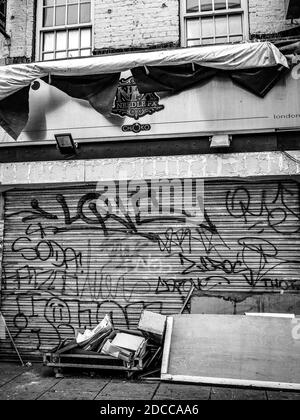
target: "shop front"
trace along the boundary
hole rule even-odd
[[[15,144],[8,133],[2,133],[2,147],[21,147],[53,144],[55,135],[69,133],[78,144],[73,156],[68,160],[51,161],[42,155],[35,161],[1,163],[1,180],[4,201],[3,216],[4,223],[1,290],[1,310],[21,352],[29,357],[38,357],[44,351],[53,348],[80,328],[92,328],[109,312],[116,326],[136,327],[142,310],[146,308],[164,314],[178,313],[192,285],[195,295],[211,291],[215,296],[244,294],[299,293],[300,225],[299,153],[296,149],[287,155],[276,149],[245,152],[242,147],[236,154],[230,151],[232,137],[247,134],[247,148],[252,141],[257,146],[258,139],[300,128],[299,81],[289,73],[282,75],[272,89],[260,97],[221,73],[202,83],[192,84],[181,92],[141,92],[135,83],[134,72],[127,71],[121,74],[110,116],[99,114],[90,101],[72,98],[58,88],[58,81],[40,80],[29,89],[29,120]],[[179,154],[171,147],[167,153],[145,156],[105,158],[98,155],[95,145],[95,159],[84,159],[80,151],[89,142],[138,142],[147,146],[147,142],[169,138],[209,142],[205,154]],[[0,354],[7,358],[12,354],[9,338],[0,340]],[[210,148],[215,137],[228,140],[227,150]]]

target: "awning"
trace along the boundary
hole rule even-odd
[[[18,108],[21,122],[17,122],[8,115],[7,109],[11,109],[15,100],[14,95],[22,89],[27,89],[24,102],[28,101],[28,86],[37,79],[42,79],[73,97],[88,100],[93,107],[101,113],[108,114],[112,106],[121,72],[131,70],[139,89],[144,92],[159,91],[177,92],[194,84],[207,81],[219,71],[227,72],[234,82],[260,96],[264,96],[276,82],[281,75],[283,69],[289,67],[285,57],[271,42],[255,42],[250,43],[187,48],[168,50],[122,54],[108,55],[77,59],[41,62],[0,67],[0,125],[16,139],[26,124],[28,113],[25,106],[23,114]]]

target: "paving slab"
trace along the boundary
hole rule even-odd
[[[153,399],[156,400],[209,400],[211,391],[211,387],[202,386],[198,385],[180,384],[161,383]]]
[[[92,377],[85,373],[80,374],[71,374],[62,379],[56,379],[53,374],[53,370],[45,368],[41,365],[35,365],[25,368],[15,364],[8,364],[0,363],[0,400],[34,400],[38,399],[49,400],[143,400],[206,400],[210,399],[215,400],[300,400],[300,392],[268,390],[270,391],[238,388],[201,386],[201,385],[130,380],[119,378],[114,375],[110,376],[106,373]]]
[[[13,400],[36,400],[41,394],[40,392],[24,391],[17,390],[11,389],[12,390],[1,391],[0,394],[0,401]]]
[[[49,389],[55,385],[60,381],[56,379],[49,377],[44,377],[32,370],[25,372],[18,376],[13,380],[1,386],[0,390],[0,394],[14,391],[15,392],[20,393],[24,392],[41,393]]]
[[[1,363],[0,366],[0,386],[4,385],[5,384],[23,373],[25,368],[21,366],[12,364],[7,364]]]
[[[98,394],[110,381],[110,379],[94,378],[87,378],[84,377],[80,378],[65,378],[59,381],[53,388],[54,391],[78,391],[83,390],[86,392],[95,392]]]
[[[267,400],[267,395],[265,391],[263,390],[244,389],[234,388],[213,388],[211,394],[211,400]]]
[[[293,392],[275,391],[267,391],[267,395],[269,400],[300,400],[300,392]]]
[[[38,398],[40,400],[94,400],[99,392],[91,392],[80,390],[76,390],[58,391],[52,390],[45,393]]]
[[[138,400],[151,400],[158,386],[158,383],[148,383],[128,381],[120,381],[112,380],[98,395],[96,399],[99,400],[131,400],[129,399]]]

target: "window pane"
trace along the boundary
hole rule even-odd
[[[79,30],[70,30],[69,33],[69,43],[68,48],[71,49],[78,49],[79,47]]]
[[[53,26],[53,20],[54,10],[51,6],[50,8],[45,8],[44,11],[43,22],[43,26],[46,27]]]
[[[198,12],[199,10],[199,1],[197,0],[187,0],[187,11],[186,9],[187,13],[189,13]]]
[[[55,20],[55,25],[57,26],[61,25],[65,25],[65,14],[66,10],[65,6],[58,6],[60,7],[56,7]]]
[[[56,59],[62,59],[67,58],[67,54],[65,50],[64,52],[57,52],[56,55]]]
[[[52,6],[54,4],[54,0],[44,0],[44,6]]]
[[[91,16],[90,18],[91,12],[90,3],[84,3],[80,5],[80,23],[86,23],[90,22]]]
[[[203,18],[201,19],[202,29],[202,38],[207,38],[214,37],[214,23],[213,18]]]
[[[226,8],[226,1],[224,0],[214,0],[214,4],[215,10],[227,9]]]
[[[81,32],[81,42],[80,44],[81,48],[90,48],[91,46],[91,30],[89,29],[82,29]]]
[[[234,43],[237,42],[242,42],[243,40],[243,36],[241,35],[237,36],[231,36],[230,38],[230,42]]]
[[[204,45],[209,45],[214,44],[214,39],[212,38],[205,38],[207,39],[202,39],[202,40],[201,44]]]
[[[91,49],[83,49],[85,50],[81,50],[81,56],[90,56],[91,54]]]
[[[215,43],[217,44],[221,44],[228,43],[228,38],[226,37],[218,37],[220,38],[216,38]]]
[[[187,38],[189,39],[196,38],[200,38],[200,28],[199,19],[191,19],[187,20]]]
[[[187,46],[189,47],[194,46],[198,46],[200,45],[200,41],[199,39],[197,40],[188,40],[187,42]]]
[[[229,33],[232,34],[239,34],[243,33],[242,26],[242,16],[240,15],[232,15],[230,16],[229,17]]]
[[[56,6],[66,5],[64,4],[66,4],[66,0],[56,0]]]
[[[67,48],[67,33],[64,31],[58,31],[56,35],[56,50],[60,51],[62,50],[66,50]]]
[[[44,33],[43,46],[43,51],[49,52],[47,51],[53,51],[54,49],[54,34],[53,32],[51,33]]]
[[[230,9],[237,8],[241,8],[241,0],[228,0],[228,8]]]
[[[226,35],[228,31],[227,24],[227,16],[217,16],[215,19],[216,36],[225,35]]]
[[[43,60],[53,60],[54,58],[54,53],[46,53],[48,54],[43,54]]]
[[[68,16],[67,23],[70,24],[74,24],[78,23],[78,4],[68,5]]]
[[[78,3],[78,0],[67,0],[67,3],[71,4],[72,3]]]
[[[212,11],[212,0],[201,0],[201,12],[210,11]]]
[[[68,53],[68,57],[79,57],[79,51],[77,50],[75,51],[69,51]]]

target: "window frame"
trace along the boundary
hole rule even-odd
[[[43,11],[44,9],[43,4],[43,0],[38,0],[37,7],[36,32],[36,61],[47,61],[43,59],[43,53],[42,49],[43,43],[43,34],[48,32],[53,33],[61,31],[65,31],[67,32],[71,30],[78,29],[78,30],[83,29],[91,28],[91,56],[93,55],[94,43],[94,0],[90,0],[91,6],[91,18],[90,22],[86,23],[66,24],[67,14],[66,12],[65,25],[51,26],[43,27]],[[88,56],[68,57],[62,59],[71,59],[89,57]],[[48,61],[62,60],[58,58],[53,59]]]
[[[242,16],[243,40],[239,42],[244,42],[249,40],[249,4],[248,0],[241,0],[241,8],[225,9],[215,10],[211,11],[187,13],[186,10],[187,0],[180,0],[180,36],[181,46],[184,47],[191,48],[192,46],[187,47],[187,22],[189,19],[205,17],[226,16],[238,14]],[[194,45],[200,47],[216,45],[231,45],[230,41],[222,44],[220,43],[204,44]]]

